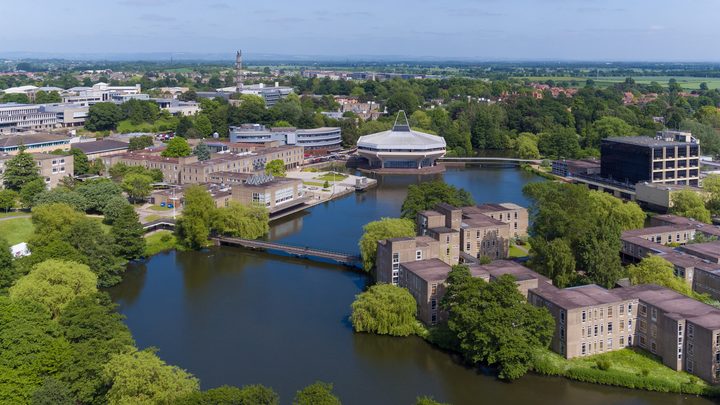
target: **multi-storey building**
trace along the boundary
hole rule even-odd
[[[70,176],[74,176],[74,159],[72,154],[61,155],[42,153],[32,153],[33,160],[38,164],[38,172],[45,182],[48,188],[53,188],[57,186],[64,177]]]
[[[673,184],[697,186],[699,182],[699,161],[700,149],[697,143],[678,142],[639,136],[637,137],[617,137],[602,139],[601,144],[601,174],[603,178],[631,185],[642,182]]]
[[[342,143],[341,128],[337,127],[323,127],[311,129],[299,129],[292,127],[282,127],[268,128],[263,125],[257,124],[244,124],[238,127],[230,127],[230,138],[231,142],[245,143],[266,142],[278,141],[283,145],[293,145],[302,146],[305,150],[305,154],[316,154],[329,152],[339,150]]]
[[[302,147],[294,146],[281,146],[271,148],[257,149],[253,152],[215,154],[211,159],[203,161],[198,161],[183,166],[181,178],[181,183],[205,183],[210,181],[210,177],[213,173],[218,172],[252,173],[263,172],[267,163],[273,160],[282,160],[285,164],[286,169],[295,169],[302,165],[304,156]]]
[[[80,104],[68,103],[58,103],[56,104],[46,104],[41,106],[41,111],[48,113],[52,113],[56,115],[57,125],[63,127],[75,127],[84,125],[89,113],[89,107]]]
[[[54,128],[58,123],[57,117],[56,113],[44,111],[41,105],[20,104],[12,103],[0,104],[0,135],[31,130],[45,130]]]
[[[473,207],[469,207],[463,208],[463,215],[468,218],[475,217],[479,214],[509,224],[511,236],[518,237],[527,235],[528,219],[528,212],[525,208],[513,203],[501,203],[499,204],[484,204]]]
[[[149,169],[159,169],[163,174],[163,181],[172,184],[180,184],[180,175],[185,166],[198,161],[197,156],[179,157],[181,158],[162,157],[157,153],[150,151],[135,151],[116,155],[106,156],[101,158],[106,167],[109,168],[114,165],[120,163],[130,166],[140,166]]]
[[[255,204],[266,207],[271,216],[282,211],[286,213],[288,209],[294,208],[308,200],[308,197],[305,195],[302,180],[289,178],[275,177],[262,174],[255,174],[248,177],[243,181],[232,185],[232,199],[243,204]]]

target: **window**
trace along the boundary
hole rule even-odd
[[[656,349],[657,349],[656,343],[655,341],[651,341],[651,352],[656,353]]]
[[[619,312],[618,312],[621,317],[624,313],[624,305],[620,305],[619,308]]]
[[[618,340],[619,342],[619,344],[622,348],[624,345],[624,337],[622,336],[620,336]]]
[[[647,327],[646,321],[641,319],[639,319],[638,322],[638,327],[640,332],[645,332]]]
[[[657,319],[657,309],[654,307],[652,307],[651,310],[651,319],[652,321],[656,321]]]
[[[582,321],[582,322],[586,322],[586,311],[582,311],[581,317]]]
[[[612,340],[611,338],[607,340],[607,348],[608,350],[612,350]]]
[[[435,295],[437,292],[437,284],[432,284],[431,289],[431,295]]]
[[[587,344],[583,343],[581,345],[581,355],[585,355],[586,353],[586,345]]]
[[[639,315],[642,316],[647,316],[647,308],[645,305],[641,304],[639,306]],[[631,310],[627,311],[630,312],[630,311]]]
[[[632,319],[628,319],[628,330],[630,331],[632,328]]]
[[[639,340],[639,342],[640,346],[645,347],[646,345],[646,340],[644,336],[640,335]]]
[[[422,260],[422,250],[417,250],[416,253],[416,260]]]
[[[564,324],[565,322],[565,311],[563,310],[560,311],[560,316],[561,324]],[[720,334],[718,336],[720,339]]]
[[[624,332],[624,327],[625,325],[623,321],[620,321],[619,324],[621,333],[623,330]]]
[[[608,334],[612,334],[613,329],[613,325],[612,322],[608,322],[607,327],[607,332]]]
[[[596,324],[594,327],[594,336],[597,336],[598,334],[598,327]]]
[[[694,325],[690,324],[688,324],[687,327],[687,334],[688,338],[693,338],[694,336]]]
[[[434,324],[437,322],[437,314],[433,313],[431,316],[431,323]]]
[[[657,337],[657,326],[655,325],[651,325],[650,330],[651,337],[653,337],[653,338]]]
[[[436,310],[437,308],[437,300],[433,298],[431,301],[431,310]]]
[[[632,315],[632,303],[629,303],[628,305],[628,309],[627,311],[628,315]]]
[[[600,340],[599,343],[599,349],[602,353],[603,349],[604,351],[603,346],[603,340]]]
[[[561,327],[560,330],[560,335],[561,339],[564,339],[565,337],[565,331],[564,327]]]
[[[612,318],[613,314],[613,307],[611,306],[607,308],[607,316],[608,318]]]
[[[601,308],[600,311],[600,318],[603,318],[604,316],[604,308]]]

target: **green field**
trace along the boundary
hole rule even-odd
[[[684,88],[690,90],[697,90],[702,82],[706,82],[710,89],[720,89],[720,78],[692,77],[686,77],[682,76],[678,77],[664,76],[634,76],[633,78],[637,84],[649,84],[654,81],[666,88],[670,79],[673,78]],[[549,80],[553,80],[557,83],[565,81],[570,82],[574,81],[578,82],[578,86],[584,86],[587,79],[592,79],[597,85],[602,87],[625,81],[625,77],[616,76],[602,77],[583,77],[561,76],[554,77],[552,76],[529,76],[527,77],[517,77],[521,79],[526,79],[531,81],[542,82]]]
[[[162,230],[146,236],[146,243],[145,256],[148,257],[162,252],[181,248],[173,232]]]
[[[314,178],[317,180],[333,182],[334,181],[341,181],[349,177],[348,175],[343,174],[339,173],[335,173],[334,176],[332,173],[328,173]]]
[[[28,241],[34,230],[34,226],[30,218],[14,218],[16,219],[11,219],[0,221],[0,235],[7,240],[10,245],[14,245],[19,243]]]

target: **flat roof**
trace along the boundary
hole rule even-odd
[[[402,263],[400,267],[404,267],[408,271],[415,274],[422,279],[429,282],[441,281],[445,281],[452,268],[451,266],[437,258],[426,260],[421,260]]]
[[[65,141],[69,143],[71,138],[64,136],[49,134],[44,134],[39,134],[16,135],[0,137],[0,148],[5,147],[13,147],[23,145],[31,145],[44,143]]]
[[[682,250],[687,252],[691,254],[699,254],[716,259],[716,260],[720,261],[720,241],[713,241],[713,242],[690,244],[681,247]]]
[[[645,136],[632,136],[628,137],[612,137],[603,139],[602,142],[608,142],[621,143],[639,146],[656,147],[683,146],[689,145],[687,144],[689,143],[673,141],[668,141],[661,139],[656,139],[651,137]]]
[[[656,253],[668,253],[673,251],[673,249],[669,247],[644,238],[639,236],[632,236],[628,237],[624,236],[620,240],[654,251]]]
[[[503,275],[508,274],[512,275],[516,280],[520,281],[536,279],[550,283],[550,279],[532,270],[513,261],[507,260],[497,260],[488,264],[478,266],[483,270],[487,271],[492,278],[498,278]]]
[[[720,329],[720,310],[689,297],[685,296],[667,288],[656,285],[648,284],[643,284],[620,289],[617,289],[617,294],[627,299],[636,298],[650,305],[652,305],[660,309],[673,319],[686,319],[691,322],[698,325],[711,330]]]
[[[36,160],[49,160],[58,158],[71,156],[70,152],[66,154],[62,154],[38,153],[31,153],[31,156]]]
[[[548,284],[541,284],[538,288],[531,290],[536,294],[542,297],[558,306],[567,310],[572,309],[620,302],[626,299],[602,287],[592,284],[562,289],[556,287]]]
[[[123,150],[127,150],[129,146],[129,143],[114,140],[106,139],[87,142],[72,143],[71,148],[77,148],[86,154],[90,154],[114,151]]]
[[[676,225],[666,225],[644,228],[637,229],[625,231],[622,234],[622,238],[639,237],[671,232],[676,232],[695,229],[695,227],[691,225]]]
[[[477,227],[500,226],[505,225],[509,226],[510,225],[501,221],[490,217],[483,214],[478,214],[476,215],[466,216],[462,220],[462,225],[465,227],[469,227],[473,228]]]

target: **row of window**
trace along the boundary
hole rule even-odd
[[[588,310],[583,310],[581,314],[581,321],[586,322],[587,320],[598,319],[603,319],[605,314],[607,314],[607,318],[613,318],[613,306],[609,306],[606,308],[596,308]],[[625,312],[625,304],[618,305],[618,313],[621,317]],[[632,310],[633,304],[628,302],[627,307],[627,311],[628,315],[632,315]],[[604,310],[607,309],[607,311]]]

